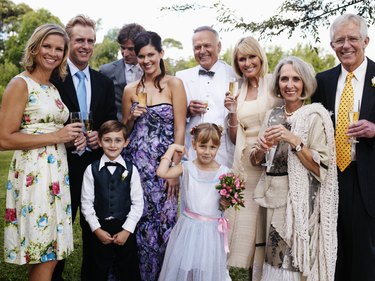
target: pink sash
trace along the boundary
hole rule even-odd
[[[199,214],[193,212],[186,208],[184,212],[188,217],[202,221],[213,221],[218,220],[219,224],[218,225],[218,231],[221,233],[223,233],[224,239],[224,248],[226,253],[229,253],[229,247],[228,243],[227,234],[229,228],[229,224],[227,219],[223,217],[219,218],[212,218],[203,216]]]

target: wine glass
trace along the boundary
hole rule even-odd
[[[209,103],[208,100],[202,100],[199,102],[201,102],[204,109],[207,110],[208,108]],[[200,119],[201,117],[200,123],[203,123],[204,119],[204,113],[201,113],[200,115]]]
[[[233,77],[232,77],[229,83],[229,89],[230,97],[231,95],[234,99],[237,96],[238,92],[239,84],[237,79]],[[230,113],[234,113],[236,110],[236,108],[234,108],[234,104],[232,104],[230,109]]]
[[[355,103],[353,107],[349,102],[348,104],[348,114],[349,124],[353,124],[353,123],[358,121],[359,120],[360,104],[360,100],[357,100],[356,105]],[[348,141],[348,142],[353,143],[358,143],[357,139],[354,137],[350,137]]]
[[[82,120],[82,116],[81,112],[70,112],[70,123],[80,123],[84,122]],[[74,154],[79,154],[80,152],[81,151],[75,150],[71,152]]]
[[[84,128],[87,133],[88,133],[92,132],[93,128],[93,122],[92,113],[91,111],[89,112],[82,112],[82,117],[84,125]]]
[[[146,88],[142,88],[140,92],[137,93],[138,98],[138,102],[140,106],[146,107],[147,105],[147,93],[145,89]]]
[[[276,150],[276,146],[272,140],[266,140],[266,145],[267,143],[268,148],[265,154],[265,163],[260,164],[266,168],[267,173],[273,165],[273,158]]]
[[[86,138],[87,136],[87,134],[91,133],[93,130],[93,121],[92,112],[90,111],[88,112],[82,112],[82,117],[84,125],[84,130],[86,134]],[[92,151],[87,145],[86,150],[87,151]]]

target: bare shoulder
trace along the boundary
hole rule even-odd
[[[17,77],[12,78],[10,82],[8,84],[4,92],[3,97],[4,98],[11,96],[15,98],[27,97],[27,86],[26,82],[23,78],[19,77],[15,76]]]
[[[168,86],[172,87],[175,88],[173,87],[178,87],[183,86],[182,80],[179,78],[175,76],[167,75],[165,78]]]

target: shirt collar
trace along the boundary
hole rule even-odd
[[[125,162],[121,155],[120,155],[114,160],[110,160],[104,153],[100,160],[99,167],[99,171],[105,166],[105,162],[116,162],[120,164],[126,169],[127,169],[126,163]]]
[[[367,62],[367,57],[365,57],[365,58],[362,63],[361,63],[359,67],[358,67],[353,71],[354,77],[357,81],[364,81],[365,79],[366,72],[368,60]],[[343,77],[346,77],[348,73],[348,72],[341,64],[341,72]]]
[[[76,75],[75,74],[79,71],[81,70],[77,68],[78,67],[74,65],[72,61],[68,58],[67,62],[69,66],[70,72],[72,76],[72,77]],[[89,72],[89,66],[86,67],[86,68],[81,71],[85,73],[87,80],[90,77]]]
[[[129,71],[134,68],[134,70],[138,70],[139,66],[138,68],[138,64],[133,65],[135,64],[126,64],[125,62],[125,67],[126,71]]]

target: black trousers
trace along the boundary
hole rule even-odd
[[[356,162],[352,162],[344,172],[338,172],[339,186],[339,206],[338,229],[338,253],[335,276],[335,281],[375,281],[375,219],[368,214],[364,206],[359,186]]]
[[[114,244],[105,245],[98,239],[94,233],[92,233],[89,242],[90,251],[92,256],[88,261],[90,270],[89,276],[89,280],[104,281],[108,281],[108,274],[111,267],[115,261],[118,266],[118,272],[121,281],[141,281],[140,275],[136,239],[134,234],[130,234],[125,244],[121,246]],[[123,221],[113,219],[115,220],[100,220],[101,228],[111,234],[112,236],[122,230]]]

